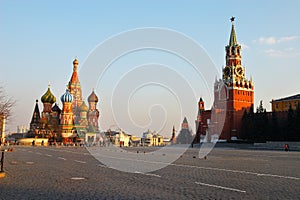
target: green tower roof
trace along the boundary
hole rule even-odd
[[[50,89],[50,85],[48,85],[48,88],[46,92],[41,98],[42,103],[49,103],[54,104],[52,103],[56,102],[56,100],[55,96],[51,93]]]

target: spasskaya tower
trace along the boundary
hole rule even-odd
[[[226,113],[225,122],[222,132],[219,139],[241,139],[241,131],[242,117],[245,110],[249,111],[250,108],[254,106],[254,84],[251,77],[249,81],[245,75],[245,68],[242,64],[241,47],[237,42],[234,24],[234,17],[232,17],[231,20],[232,25],[229,43],[225,48],[226,56],[225,55],[226,62],[226,66],[222,70],[222,79],[216,81],[214,87],[215,94],[214,95],[214,107],[220,110],[224,109]]]

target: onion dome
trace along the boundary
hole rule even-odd
[[[73,97],[70,93],[68,89],[66,89],[66,92],[61,96],[61,100],[63,103],[66,102],[72,102],[73,101]]]
[[[96,94],[94,92],[94,90],[88,98],[88,102],[96,102],[97,103],[98,102],[98,98]]]
[[[53,113],[54,112],[61,113],[61,110],[55,102],[55,104],[52,108]]]
[[[56,97],[51,93],[50,89],[50,85],[49,84],[48,89],[46,92],[41,98],[42,103],[49,103],[54,104],[52,103],[56,102]]]
[[[78,65],[79,62],[78,61],[76,57],[73,62],[73,65]]]
[[[82,112],[88,112],[89,108],[88,107],[85,103],[84,100],[82,104],[79,108],[81,113]]]

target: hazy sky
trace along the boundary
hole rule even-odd
[[[76,56],[79,61],[79,68],[84,64],[93,50],[101,43],[111,37],[125,31],[147,27],[157,27],[177,31],[191,38],[204,48],[216,67],[216,74],[210,75],[220,77],[225,55],[224,47],[228,44],[231,27],[230,16],[236,16],[235,25],[238,43],[242,45],[242,63],[246,68],[246,76],[253,78],[255,85],[255,107],[262,99],[266,108],[270,110],[270,100],[300,93],[299,65],[300,57],[300,1],[295,1],[192,1],[153,1],[0,1],[0,55],[1,65],[0,82],[8,94],[17,100],[17,104],[14,110],[14,117],[9,123],[9,131],[16,131],[16,125],[29,125],[36,99],[40,99],[46,91],[49,81],[53,93],[61,106],[59,98],[64,92],[72,73],[72,61]],[[150,84],[150,79],[143,83],[138,82],[136,87],[131,86],[132,91],[123,90],[119,83],[129,77],[123,75],[133,68],[126,68],[126,63],[132,66],[148,67],[151,78],[155,72],[159,75],[161,69],[168,69],[157,77],[167,76],[174,72],[173,80],[168,78],[170,84],[180,90],[185,90],[185,83],[180,80],[188,80],[189,84],[193,84],[196,77],[185,62],[162,52],[158,53],[151,50],[133,53],[113,63],[116,68],[111,72],[107,71],[106,76],[101,80],[99,85],[85,85],[83,95],[85,100],[94,87],[100,99],[99,108],[101,115],[100,123],[103,128],[122,125],[110,124],[107,106],[106,90],[118,88],[126,94],[116,93],[110,104],[125,103],[123,98],[127,97],[125,105],[132,110],[128,111],[133,119],[144,131],[147,127],[153,129],[160,129],[164,126],[171,132],[171,123],[179,129],[182,117],[186,115],[193,130],[197,111],[197,100],[203,95],[208,110],[211,105],[211,100],[207,95],[207,91],[213,89],[213,81],[206,83],[210,88],[205,88],[205,84],[192,86],[195,98],[191,98],[190,106],[186,111],[180,109],[185,108],[176,96],[180,98],[180,92],[170,89],[171,85],[164,88],[163,84]],[[112,88],[103,82],[109,83],[113,76],[118,83]],[[146,116],[140,117],[138,111],[149,112]],[[144,102],[148,108],[144,110],[142,104],[137,102]],[[84,85],[83,79],[79,72],[80,82]],[[173,120],[164,124],[165,118]],[[166,107],[160,108],[163,103]],[[131,96],[133,90],[136,94]],[[166,92],[165,96],[160,94]]]

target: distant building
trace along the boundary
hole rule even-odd
[[[132,146],[131,135],[126,133],[121,130],[117,131],[113,131],[109,130],[108,131],[104,133],[109,141],[114,145],[116,146],[123,147],[127,147]]]
[[[141,142],[143,146],[163,146],[165,145],[164,141],[165,141],[163,136],[159,134],[155,131],[150,130],[148,129],[147,131],[143,133],[143,137],[141,138]],[[169,141],[171,140],[169,139],[168,139]]]
[[[25,126],[27,125],[20,125],[22,126],[17,126],[17,133],[27,133],[28,131],[27,127]]]
[[[294,110],[296,110],[300,102],[300,94],[295,95],[291,96],[290,96],[278,99],[274,99],[270,102],[272,106],[272,112],[281,112],[288,111],[290,107],[291,108]]]
[[[130,137],[130,145],[128,146],[131,146],[136,147],[141,145],[141,138],[133,135]]]
[[[192,132],[189,128],[188,122],[185,116],[181,126],[181,129],[176,139],[176,143],[179,144],[191,144],[194,138]]]
[[[207,134],[208,126],[210,122],[211,114],[211,110],[205,110],[205,106],[204,101],[201,96],[200,99],[198,103],[198,113],[196,121],[195,119],[196,128],[196,132],[195,143],[201,142],[206,135]]]

